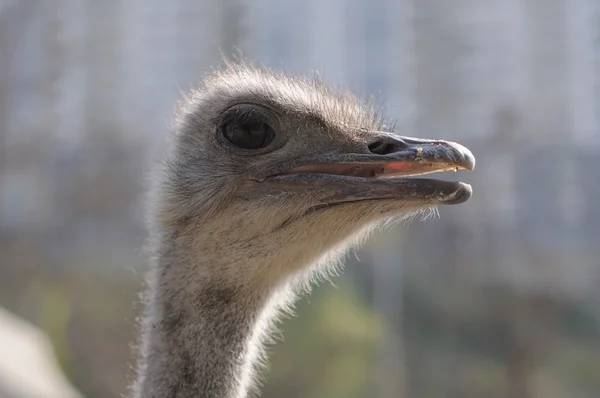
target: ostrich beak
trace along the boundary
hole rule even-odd
[[[466,170],[473,170],[475,166],[475,157],[469,149],[455,142],[397,136],[390,133],[378,132],[373,134],[379,141],[377,153],[340,153],[315,156],[292,165],[284,165],[281,169],[269,175],[265,180],[275,184],[304,189],[330,190],[329,203],[342,203],[378,199],[405,200],[435,204],[458,204],[467,201],[472,195],[472,187],[466,183],[431,179],[413,178],[405,178],[436,172]]]

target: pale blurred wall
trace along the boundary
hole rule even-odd
[[[0,398],[82,398],[81,394],[72,387],[62,372],[54,356],[54,352],[51,342],[44,333],[33,325],[0,307],[0,359]]]

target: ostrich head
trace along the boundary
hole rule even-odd
[[[142,325],[142,344],[137,379],[133,387],[134,397],[190,397],[243,398],[255,385],[256,366],[278,309],[292,302],[296,288],[305,286],[313,272],[327,270],[340,254],[379,222],[398,217],[405,217],[440,204],[457,204],[468,200],[472,192],[470,186],[462,183],[410,177],[421,174],[454,169],[474,169],[475,159],[467,149],[455,143],[402,137],[385,130],[377,112],[351,95],[334,91],[317,82],[245,66],[232,66],[207,78],[202,88],[192,92],[179,108],[165,160],[155,176],[154,199],[150,207],[152,239],[150,245],[156,258],[150,270],[147,314]]]
[[[162,234],[183,233],[190,238],[198,251],[208,247],[220,265],[201,270],[208,278],[237,286],[276,285],[289,276],[301,274],[306,264],[316,264],[326,254],[336,254],[349,240],[362,236],[379,222],[409,215],[440,204],[458,204],[470,199],[472,188],[465,183],[409,177],[439,171],[475,168],[475,159],[467,148],[452,142],[404,137],[386,131],[376,110],[347,93],[337,92],[315,81],[256,68],[231,66],[206,78],[203,89],[192,92],[178,109],[173,137],[158,192],[158,220]]]

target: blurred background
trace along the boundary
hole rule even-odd
[[[0,306],[39,327],[50,338],[58,367],[85,398],[121,398],[131,377],[131,353],[145,258],[141,250],[145,236],[142,198],[147,167],[162,149],[174,103],[211,68],[222,65],[223,56],[240,55],[278,69],[309,75],[318,70],[327,83],[338,84],[381,105],[402,134],[456,140],[471,148],[479,160],[476,170],[461,177],[473,185],[475,194],[468,204],[440,209],[441,218],[378,234],[356,257],[349,256],[345,274],[298,304],[298,317],[284,322],[285,341],[272,350],[263,397],[316,398],[479,398],[590,398],[600,396],[600,2],[596,0],[171,0],[0,0]],[[0,376],[0,397],[33,398],[25,393],[4,392]],[[0,357],[6,357],[11,340],[0,340]]]

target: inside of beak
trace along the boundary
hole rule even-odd
[[[383,178],[404,177],[420,175],[436,172],[448,171],[452,170],[457,171],[463,167],[445,163],[437,163],[422,161],[401,161],[397,160],[384,163],[344,163],[322,164],[311,164],[299,166],[280,174],[315,173],[350,176],[368,178]]]

